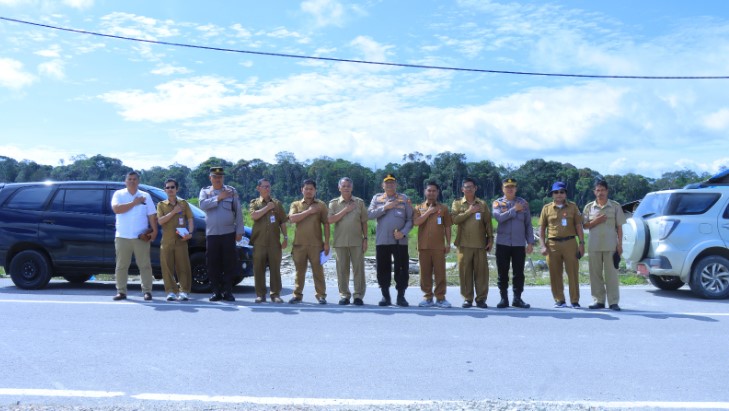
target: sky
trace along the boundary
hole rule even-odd
[[[514,168],[535,157],[591,168],[605,175],[635,173],[650,177],[681,169],[712,173],[729,165],[729,79],[693,80],[650,80],[533,76],[385,66],[280,57],[151,44],[62,31],[0,20],[0,155],[51,165],[69,164],[80,155],[114,157],[139,170],[179,163],[193,168],[213,155],[231,161],[259,159],[273,163],[277,152],[292,152],[300,162],[320,157],[342,158],[374,169],[401,162],[405,154],[416,152],[432,155],[447,151],[465,154],[468,161],[486,160]],[[0,16],[60,27],[149,40],[247,51],[488,70],[614,76],[729,76],[729,2],[710,0],[512,1],[468,0],[310,0],[296,1],[56,0],[0,0]]]

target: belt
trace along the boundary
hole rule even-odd
[[[547,239],[551,241],[562,242],[567,241],[575,238],[575,236],[569,236],[567,237],[557,237],[549,238]]]

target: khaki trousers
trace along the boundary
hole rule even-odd
[[[613,251],[603,252],[597,251],[589,253],[589,264],[591,293],[595,303],[605,304],[606,294],[608,306],[619,303],[619,285],[618,272],[613,263]]]
[[[340,298],[350,299],[352,295],[349,288],[350,274],[350,265],[353,272],[354,289],[354,293],[353,297],[363,299],[366,291],[366,283],[364,265],[364,254],[362,246],[353,246],[351,247],[335,247],[336,257],[336,264],[338,283]]]
[[[316,298],[326,298],[326,284],[324,276],[323,266],[320,263],[320,252],[323,250],[318,246],[310,246],[294,245],[292,251],[292,258],[294,262],[296,271],[294,293],[297,298],[302,298],[305,281],[305,276],[308,262],[311,266],[315,286]]]
[[[486,301],[489,284],[489,273],[487,259],[486,250],[482,248],[459,247],[458,252],[457,259],[459,270],[460,284],[461,294],[465,301],[474,301],[474,286],[476,292],[475,301]]]
[[[565,297],[564,290],[563,267],[567,274],[570,298],[570,303],[579,303],[580,294],[579,287],[579,261],[577,258],[578,247],[577,242],[573,239],[565,241],[558,241],[548,240],[547,245],[548,249],[547,262],[550,275],[551,289],[555,302],[566,302]]]
[[[270,279],[270,294],[271,298],[279,296],[282,288],[281,271],[280,271],[282,255],[282,251],[280,247],[274,247],[261,246],[255,245],[253,253],[253,264],[255,291],[257,297],[265,298],[266,294],[266,267],[268,264]]]
[[[150,260],[150,243],[139,239],[129,239],[117,237],[115,239],[116,263],[115,274],[117,293],[127,294],[128,270],[131,264],[132,255],[140,272],[143,292],[152,292],[153,276]]]
[[[447,289],[445,267],[446,260],[443,248],[437,249],[419,250],[420,277],[421,287],[424,299],[432,299],[435,294],[436,300],[441,300],[445,299],[446,289]],[[435,292],[432,288],[435,279]]]
[[[188,250],[188,245],[186,241],[178,240],[174,241],[169,244],[163,243],[160,248],[160,259],[165,291],[167,294],[172,293],[178,294],[179,292],[190,293],[192,280],[191,275],[191,269]]]

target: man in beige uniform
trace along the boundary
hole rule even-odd
[[[364,266],[364,254],[368,248],[367,225],[368,218],[367,209],[363,200],[352,195],[353,183],[349,177],[344,177],[339,181],[338,186],[341,196],[329,202],[329,208],[328,223],[335,224],[333,246],[336,252],[336,265],[340,298],[339,305],[348,305],[352,296],[349,288],[350,270],[350,262],[353,273],[354,281],[354,305],[363,305],[363,299],[366,289],[366,284]]]
[[[552,193],[553,201],[543,207],[540,217],[540,233],[541,253],[546,256],[550,274],[551,289],[555,303],[555,308],[563,308],[568,307],[565,301],[563,277],[563,267],[567,274],[571,304],[573,308],[580,308],[579,299],[579,259],[584,253],[584,237],[582,225],[582,217],[576,203],[566,200],[566,185],[562,182],[555,182],[552,187]],[[576,236],[579,240],[579,247],[575,240]]]
[[[319,304],[326,304],[326,284],[322,265],[320,261],[320,254],[322,250],[329,256],[330,227],[328,223],[328,208],[324,202],[315,198],[316,192],[316,184],[314,180],[306,179],[302,184],[303,199],[290,204],[289,218],[291,222],[296,224],[296,229],[292,252],[292,257],[294,261],[296,272],[294,295],[288,302],[294,304],[302,302],[307,262],[311,265],[315,286],[316,298]],[[324,241],[322,241],[322,225],[323,227]]]
[[[626,221],[622,208],[619,203],[608,199],[609,190],[607,182],[599,179],[594,186],[594,192],[596,200],[587,204],[584,208],[583,214],[584,222],[584,228],[588,229],[590,234],[588,247],[590,280],[593,304],[588,307],[592,309],[602,309],[606,307],[605,303],[606,293],[609,308],[616,311],[620,311],[619,300],[619,287],[618,272],[613,260],[614,253],[622,254],[622,226]]]
[[[265,271],[268,264],[270,276],[270,293],[271,301],[275,303],[282,303],[283,301],[280,297],[282,286],[280,269],[282,256],[282,249],[287,247],[288,241],[286,222],[287,216],[280,201],[271,197],[271,182],[264,178],[258,181],[257,188],[260,196],[249,203],[249,210],[253,223],[251,238],[251,243],[253,247],[253,265],[256,296],[255,303],[262,303],[266,301],[266,282]],[[279,241],[283,235],[283,244]]]
[[[445,268],[446,256],[450,251],[452,222],[448,207],[438,202],[438,197],[440,193],[440,189],[436,182],[431,181],[426,184],[424,195],[426,201],[414,208],[414,225],[419,226],[418,233],[418,243],[421,289],[424,293],[423,300],[419,303],[419,307],[431,307],[450,308],[451,304],[445,298],[447,288]],[[433,290],[433,282],[435,278],[435,290]],[[436,298],[435,304],[433,300],[434,293]]]
[[[165,290],[167,294],[166,301],[188,301],[192,279],[188,248],[188,240],[192,238],[192,234],[194,230],[194,221],[192,212],[187,202],[177,196],[178,184],[175,179],[169,178],[165,182],[164,186],[168,199],[161,201],[157,204],[157,213],[158,221],[162,228],[162,237],[160,249],[160,258]],[[186,229],[187,233],[182,234],[178,233],[178,228]]]
[[[452,220],[457,226],[457,234],[455,244],[458,248],[457,264],[458,262],[461,291],[464,301],[461,307],[466,308],[472,307],[474,298],[474,286],[476,293],[475,298],[478,308],[487,308],[486,300],[488,292],[489,273],[488,269],[487,254],[491,248],[494,240],[492,218],[489,205],[476,197],[477,186],[474,180],[470,178],[465,178],[462,184],[462,190],[464,197],[453,202],[451,210]]]

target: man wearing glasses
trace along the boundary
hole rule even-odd
[[[455,243],[458,248],[457,262],[459,270],[461,293],[464,300],[462,307],[469,308],[473,306],[475,287],[475,301],[478,308],[487,308],[486,302],[488,291],[489,273],[488,269],[487,254],[492,246],[494,237],[491,212],[486,202],[476,197],[477,186],[473,178],[465,178],[462,183],[463,198],[454,200],[451,209],[452,222],[458,226]]]
[[[264,178],[258,181],[257,190],[260,196],[249,203],[249,211],[254,222],[251,237],[251,242],[254,246],[253,257],[253,264],[256,298],[254,303],[262,303],[266,301],[266,282],[265,269],[268,264],[270,275],[270,292],[271,302],[278,303],[283,303],[280,294],[282,286],[280,267],[282,258],[282,249],[287,247],[288,241],[286,222],[288,218],[281,202],[271,196],[271,182]],[[283,235],[283,244],[279,239]]]
[[[157,204],[157,213],[158,221],[162,228],[162,237],[160,249],[160,255],[162,272],[167,301],[188,301],[191,288],[191,270],[188,249],[188,241],[192,236],[194,229],[194,221],[192,212],[187,202],[183,199],[177,197],[178,183],[175,179],[168,178],[164,185],[167,200],[161,201]]]
[[[555,303],[555,308],[563,308],[567,307],[564,293],[563,270],[567,272],[571,305],[574,308],[580,308],[579,300],[580,296],[579,287],[579,259],[584,253],[584,235],[582,225],[583,221],[582,216],[576,204],[566,199],[566,184],[558,181],[553,184],[551,191],[553,201],[543,207],[540,217],[540,242],[542,255],[547,256],[547,262],[550,274],[551,289]],[[579,244],[574,240],[577,236]]]
[[[236,243],[242,239],[244,232],[244,225],[242,212],[237,192],[233,187],[224,185],[224,171],[222,167],[211,167],[209,177],[212,185],[202,188],[199,195],[199,207],[206,212],[206,252],[207,270],[213,293],[209,300],[214,301],[226,300],[232,302],[235,298],[232,293],[232,280],[234,275],[238,273]]]

